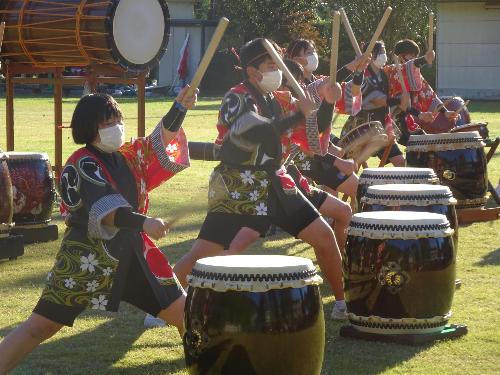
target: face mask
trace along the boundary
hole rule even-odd
[[[379,54],[373,62],[376,67],[381,68],[386,65],[388,59],[386,54]]]
[[[261,73],[263,77],[261,81],[260,80],[259,85],[262,90],[267,93],[275,91],[281,86],[282,78],[282,74],[281,70],[273,70],[275,71],[265,72],[261,72]]]
[[[307,64],[304,68],[304,69],[309,72],[313,72],[318,68],[319,62],[318,55],[315,51],[312,55],[308,55],[307,58]]]
[[[118,124],[105,128],[98,130],[100,138],[100,142],[96,144],[98,148],[105,152],[111,153],[118,150],[124,143],[124,126],[122,123],[118,123]]]

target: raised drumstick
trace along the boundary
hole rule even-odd
[[[288,82],[292,87],[294,91],[300,99],[306,99],[305,93],[302,88],[298,83],[284,63],[282,59],[272,45],[267,39],[263,39],[263,45],[273,60],[278,66],[281,71],[282,71]]]
[[[433,42],[434,36],[433,38],[434,28],[434,14],[435,13],[431,12],[429,14],[429,25],[428,44],[428,51],[432,51],[433,49]]]
[[[332,29],[332,42],[331,46],[330,67],[330,80],[333,86],[336,82],[337,73],[338,57],[339,44],[340,24],[341,21],[340,16],[340,12],[335,11],[333,16]]]
[[[1,51],[2,45],[4,33],[5,27],[5,22],[1,22],[3,23],[0,23],[0,53]]]
[[[342,7],[339,11],[341,15],[342,21],[344,24],[344,26],[350,41],[355,51],[356,55],[358,57],[362,55],[362,53],[351,26],[344,9]]]
[[[219,20],[218,25],[207,48],[201,61],[196,71],[190,84],[190,88],[187,94],[188,96],[192,95],[199,86],[204,75],[212,59],[228,25],[230,21],[224,17]]]
[[[371,54],[376,42],[378,41],[383,30],[392,11],[392,7],[387,7],[380,22],[379,23],[375,32],[365,52],[366,57],[367,56],[371,56]]]

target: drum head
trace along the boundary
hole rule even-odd
[[[364,168],[360,176],[360,184],[370,185],[377,184],[386,184],[391,183],[395,184],[418,183],[426,183],[435,184],[439,183],[439,179],[433,169],[429,168],[399,167],[384,167],[382,168]]]
[[[401,239],[434,238],[451,236],[454,232],[450,225],[449,221],[445,215],[424,212],[402,211],[378,211],[376,212],[366,212],[354,214],[348,229],[348,234],[351,236],[365,237],[375,239]]]
[[[5,154],[9,160],[13,161],[14,160],[41,160],[48,161],[49,159],[48,154],[46,153],[39,153],[21,152],[17,152],[11,151],[13,152],[9,152],[5,153]]]
[[[433,204],[452,205],[457,202],[448,186],[424,184],[388,184],[384,185],[375,185],[368,187],[367,192],[361,201],[368,204],[379,204],[387,206],[399,206],[403,205],[426,206]]]
[[[158,0],[122,0],[117,3],[114,12],[112,26],[112,41],[114,46],[113,50],[118,56],[120,65],[126,68],[137,69],[144,69],[160,60],[166,50],[168,41],[170,24],[168,8],[165,2]]]
[[[471,131],[469,132],[446,133],[417,135],[411,135],[408,142],[407,148],[407,152],[411,152],[441,151],[445,151],[470,148],[468,149],[474,149],[481,148],[485,145],[478,131]]]
[[[384,129],[381,123],[377,121],[374,121],[362,124],[359,126],[353,129],[342,138],[339,145],[344,149],[346,156],[354,159],[357,164],[361,163],[367,160],[375,153],[384,147],[388,145],[389,141]]]
[[[212,289],[218,291],[234,290],[239,291],[264,291],[272,289],[293,288],[319,284],[323,281],[318,274],[311,260],[299,257],[270,255],[236,255],[234,256],[223,256],[204,258],[197,261],[188,280],[190,286]]]

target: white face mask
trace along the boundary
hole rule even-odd
[[[309,72],[313,72],[318,68],[319,62],[318,54],[315,51],[312,55],[308,55],[307,58],[307,64],[304,68],[305,70]]]
[[[261,81],[260,80],[259,85],[262,90],[267,93],[275,91],[281,86],[282,78],[282,74],[281,70],[273,70],[275,71],[265,72],[261,72],[261,73],[263,77]]]
[[[388,59],[386,54],[379,54],[373,62],[373,63],[376,67],[381,68],[386,65]]]
[[[103,151],[110,153],[118,150],[124,143],[124,126],[122,123],[118,123],[118,124],[104,128],[98,130],[100,138],[100,142],[96,143],[96,146]]]

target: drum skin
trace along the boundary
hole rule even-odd
[[[346,244],[346,254],[343,261],[345,296],[349,313],[361,317],[375,316],[387,319],[401,319],[405,318],[428,319],[447,316],[450,310],[455,289],[456,255],[451,237],[408,239],[374,239],[349,235]],[[438,325],[444,325],[444,322],[429,324],[428,328]],[[362,324],[349,318],[354,326]]]
[[[458,220],[456,212],[454,205],[435,204],[427,205],[407,205],[391,206],[383,204],[376,204],[362,203],[361,208],[361,212],[388,211],[406,211],[427,212],[445,215],[450,223],[450,227],[454,230],[453,238],[456,249],[458,246]]]
[[[13,191],[14,211],[13,220],[17,226],[30,225],[46,224],[51,220],[51,216],[55,199],[55,194],[54,181],[50,164],[48,160],[38,159],[21,158],[17,159],[11,155],[8,160],[8,165],[12,180]]]
[[[218,292],[207,288],[189,287],[185,310],[185,323],[186,333],[183,338],[186,363],[190,374],[320,374],[323,360],[324,344],[324,324],[323,309],[318,285],[309,285],[299,288],[276,289],[263,292],[235,291]]]
[[[5,159],[0,157],[0,237],[9,231],[13,216],[13,203],[12,184],[10,175],[7,163]]]
[[[463,149],[441,151],[407,151],[406,157],[408,166],[432,168],[438,176],[442,184],[448,186],[452,191],[454,196],[458,201],[457,208],[470,208],[484,206],[484,198],[487,192],[488,185],[486,156],[483,148],[465,148]],[[467,203],[468,200],[476,201],[480,203]]]
[[[12,0],[7,0],[0,5],[0,21],[6,21],[6,26],[1,57],[5,59],[42,68],[50,67],[87,66],[91,64],[106,64],[115,65],[127,71],[141,72],[157,64],[165,53],[169,38],[170,23],[168,6],[166,2],[161,0],[158,3],[164,13],[165,27],[163,31],[163,42],[155,57],[145,63],[135,63],[126,59],[120,52],[113,35],[113,21],[119,0],[104,1],[100,0],[65,0],[63,4],[55,0],[42,1],[28,0],[24,1]],[[25,26],[34,23],[39,25],[35,28]],[[18,24],[22,32],[18,33]],[[78,11],[81,6],[81,15]]]

